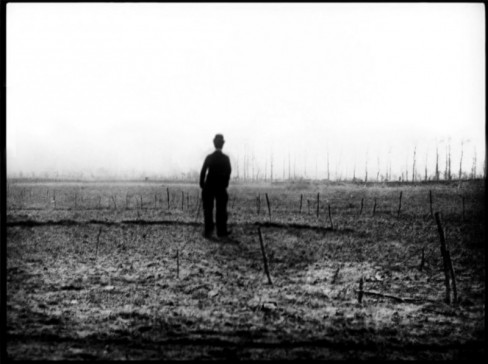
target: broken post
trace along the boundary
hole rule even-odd
[[[302,206],[303,198],[303,194],[300,195],[300,201],[299,212],[301,215]]]
[[[268,195],[269,194],[265,193],[266,200],[269,214],[270,222],[271,220],[271,213],[270,204],[269,200]]]
[[[402,190],[400,193],[399,201],[399,205],[397,215],[399,216],[401,211],[402,197]]]
[[[170,197],[169,188],[167,188],[167,207],[169,211],[170,208]]]
[[[440,238],[441,249],[441,253],[443,260],[445,280],[446,291],[446,295],[445,302],[449,304],[450,304],[450,282],[449,275],[450,273],[448,260],[446,252],[447,250],[446,248],[444,232],[442,227],[440,217],[440,213],[436,211],[435,216],[435,217],[437,225]]]
[[[261,230],[259,226],[258,227],[258,232],[260,243],[263,259],[264,267],[266,275],[267,275],[268,281],[269,284],[272,285],[272,283],[268,267],[268,263],[266,254],[263,241]]]
[[[183,191],[181,192],[182,200],[181,198],[182,202],[181,204],[182,208],[182,212],[184,209],[184,192]]]
[[[373,217],[375,214],[377,204],[376,199],[377,198],[374,198],[374,204],[372,213]]]
[[[363,208],[364,198],[362,198],[361,201],[361,203],[359,215],[363,214],[362,213]]]
[[[425,247],[423,247],[421,251],[421,261],[419,267],[419,271],[422,271],[425,263]]]

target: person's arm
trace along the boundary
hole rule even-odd
[[[231,174],[232,169],[231,168],[230,160],[231,159],[227,158],[226,175],[226,181],[225,185],[226,189],[228,187]]]
[[[206,172],[208,167],[207,158],[206,158],[202,167],[200,175],[200,182],[199,180],[200,188],[202,188],[203,190],[205,178]]]

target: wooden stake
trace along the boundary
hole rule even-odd
[[[358,298],[358,302],[361,303],[362,303],[363,293],[364,295],[363,286],[363,278],[362,275],[359,281],[359,285]]]
[[[363,206],[364,198],[362,198],[361,201],[361,203],[359,215],[361,215],[363,210]]]
[[[372,215],[374,216],[375,214],[376,207],[377,205],[376,198],[374,198],[374,203]]]
[[[453,303],[456,304],[457,304],[458,300],[457,291],[456,281],[455,274],[452,263],[449,250],[446,250],[446,254],[449,266],[449,270],[451,275],[451,280],[453,292]]]
[[[270,222],[271,220],[271,211],[270,204],[269,200],[268,195],[269,194],[265,193],[266,200],[269,214]]]
[[[437,225],[440,238],[441,250],[441,254],[443,259],[444,269],[445,281],[446,291],[446,295],[445,302],[450,304],[450,292],[451,290],[449,273],[450,275],[448,259],[446,252],[447,251],[445,241],[444,231],[442,227],[440,217],[440,213],[436,211],[435,216]]]
[[[261,200],[260,199],[260,195],[259,193],[256,199],[257,209],[257,215],[261,214],[260,213],[260,204]]]
[[[170,208],[170,197],[169,188],[167,188],[167,207],[169,211]]]
[[[419,266],[419,270],[422,271],[425,263],[425,247],[423,247],[421,251],[421,261]]]
[[[399,203],[398,211],[397,215],[399,216],[401,211],[402,195],[402,191],[400,192]]]
[[[299,213],[301,214],[302,209],[303,195],[302,193],[300,196],[300,200]]]
[[[268,267],[268,262],[264,246],[262,235],[260,227],[258,227],[258,232],[260,243],[263,259],[264,267],[266,275],[267,275],[268,281],[269,284],[272,285],[272,283]]]
[[[330,204],[328,204],[328,213],[331,226],[332,231],[333,229],[333,225],[331,215],[331,211]]]
[[[184,193],[182,190],[181,194],[182,198],[181,200],[182,202],[181,201],[182,210],[183,212],[184,208]]]
[[[433,213],[433,208],[432,204],[433,204],[432,192],[433,191],[429,190],[429,196],[430,210],[430,214],[433,218],[434,214]]]

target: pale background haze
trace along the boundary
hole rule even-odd
[[[211,4],[105,3],[11,4],[7,4],[7,174],[82,173],[86,177],[108,174],[125,175],[176,175],[200,170],[205,156],[213,150],[212,139],[216,133],[223,133],[226,140],[224,150],[231,158],[234,176],[243,174],[244,157],[254,158],[256,170],[269,173],[272,159],[274,178],[288,177],[289,160],[296,173],[311,178],[325,178],[328,157],[332,176],[350,177],[355,167],[357,177],[363,178],[367,159],[369,173],[374,180],[379,165],[383,174],[388,162],[396,178],[408,167],[411,174],[414,146],[417,150],[417,171],[423,176],[426,162],[430,176],[434,173],[435,150],[438,145],[442,171],[449,137],[452,148],[452,172],[458,176],[461,142],[464,142],[463,171],[470,172],[476,150],[478,173],[483,173],[485,158],[485,21],[483,4],[317,4]]]

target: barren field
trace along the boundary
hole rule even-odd
[[[229,189],[229,225],[233,232],[231,239],[202,239],[203,221],[197,184],[144,183],[46,182],[9,181],[7,193],[7,349],[9,358],[17,360],[36,359],[126,360],[165,359],[479,359],[485,357],[485,197],[484,180],[449,184],[387,185],[297,183],[232,185]],[[455,275],[457,302],[446,302],[445,276],[438,227],[432,213],[439,212]],[[261,231],[272,285],[265,273],[258,227]]]

